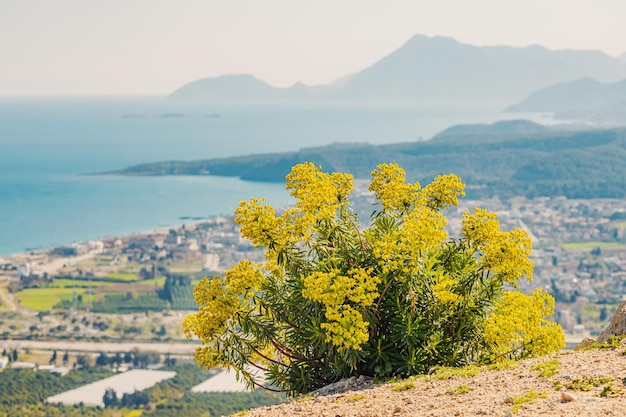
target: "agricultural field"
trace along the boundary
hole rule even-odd
[[[561,245],[563,249],[571,251],[591,251],[599,247],[602,250],[614,252],[626,250],[626,243],[616,242],[592,241],[588,241],[584,242],[568,242]]]
[[[58,278],[60,279],[55,279],[51,282],[45,284],[45,287],[52,288],[89,288],[106,287],[115,285],[115,282],[105,282],[94,280],[82,279],[78,279]]]
[[[107,274],[107,278],[114,280],[128,282],[133,282],[138,280],[138,275],[134,273],[122,272],[115,272]]]
[[[53,308],[88,307],[94,311],[109,313],[140,311],[158,311],[166,309],[182,309],[191,310],[197,308],[193,296],[193,287],[198,280],[191,280],[184,286],[178,286],[172,287],[171,294],[161,294],[168,278],[162,277],[140,281],[135,274],[117,273],[108,276],[117,282],[105,281],[101,278],[85,279],[61,278],[43,283],[38,287],[23,289],[17,293],[17,298],[22,307],[32,310],[43,312]]]
[[[91,406],[104,406],[103,399],[105,392],[108,388],[114,387],[117,394],[120,398],[123,394],[131,394],[135,391],[140,391],[151,387],[163,380],[173,378],[177,372],[169,371],[157,371],[141,369],[136,369],[106,378],[47,398],[46,403],[62,403],[66,405],[72,405],[81,403]]]
[[[17,294],[18,300],[22,307],[37,311],[46,311],[63,302],[64,301],[71,301],[74,295],[82,295],[86,292],[86,288],[59,288],[52,287],[50,288],[28,288],[21,291]]]
[[[159,287],[163,287],[165,283],[167,277],[163,276],[161,277],[155,278],[142,281],[142,284],[146,285],[150,285]]]
[[[147,417],[202,416],[228,415],[254,407],[276,404],[284,400],[284,396],[269,393],[259,390],[252,392],[223,392],[193,393],[190,389],[217,374],[219,370],[205,371],[199,368],[195,362],[184,361],[159,371],[137,369],[118,374],[113,373],[105,367],[90,367],[83,369],[73,370],[64,376],[57,376],[42,370],[36,371],[29,369],[20,370],[12,369],[0,370],[0,416],[35,415],[39,416],[92,417],[135,417],[142,416]],[[116,399],[104,407],[104,396],[108,388],[114,392]]]

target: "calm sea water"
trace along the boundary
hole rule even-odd
[[[271,203],[284,204],[291,201],[283,185],[250,183],[231,178],[205,177],[141,177],[89,176],[84,174],[118,169],[138,163],[165,160],[194,160],[266,152],[286,151],[338,142],[396,143],[428,138],[452,124],[487,122],[504,119],[533,116],[499,113],[506,103],[439,107],[351,103],[214,103],[194,104],[174,102],[159,98],[117,98],[34,99],[0,99],[0,256],[34,249],[185,223],[181,217],[204,217],[232,213],[240,200],[256,196],[267,196]]]

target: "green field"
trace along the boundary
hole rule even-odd
[[[135,278],[126,280],[126,283],[105,282],[85,279],[67,279],[69,278],[55,279],[53,282],[47,283],[45,287],[24,289],[17,294],[17,297],[23,307],[38,311],[46,311],[63,301],[71,301],[74,290],[76,295],[83,294],[83,302],[96,302],[96,296],[99,300],[103,295],[118,295],[120,286],[141,284],[150,292],[163,287],[165,282],[166,277],[161,277],[154,279],[138,282],[135,274],[115,273],[108,276],[113,279],[121,280],[125,277],[128,278],[132,275]],[[98,294],[89,296],[89,290],[90,286]],[[128,292],[136,292],[137,288],[129,288]],[[128,293],[124,291],[120,293],[125,295]],[[156,293],[151,296],[156,298]],[[150,305],[155,303],[150,300]],[[164,308],[160,304],[158,308]]]
[[[155,285],[161,287],[163,287],[165,283],[166,279],[167,278],[163,276],[163,277],[156,278],[147,280],[141,281],[141,284],[150,285]]]
[[[107,286],[112,286],[116,284],[112,282],[89,281],[88,279],[77,279],[75,280],[62,278],[64,279],[56,279],[52,282],[46,285],[47,287],[52,288],[73,288],[74,286],[79,287],[87,288],[91,286],[93,288]]]
[[[64,300],[71,300],[74,289],[70,288],[29,288],[22,291],[17,294],[18,299],[23,307],[38,311],[47,311],[55,305]],[[84,288],[76,288],[75,291],[77,295],[86,293]]]
[[[617,242],[587,241],[589,242],[568,242],[562,244],[562,248],[566,250],[586,251],[590,251],[596,248],[600,248],[602,250],[615,251],[622,250],[626,250],[626,244]]]
[[[137,274],[133,273],[116,272],[114,273],[110,273],[106,276],[109,278],[122,281],[126,281],[130,282],[139,280]]]
[[[193,294],[193,287],[199,280],[191,280],[191,286],[186,285],[183,287],[175,286],[170,296],[162,300],[157,290],[165,286],[166,276],[137,282],[135,274],[121,273],[108,275],[110,279],[116,279],[121,282],[107,282],[91,280],[83,278],[79,279],[62,278],[46,283],[44,287],[24,289],[17,294],[18,299],[23,307],[38,311],[46,311],[54,307],[67,308],[71,307],[72,294],[82,295],[82,302],[91,304],[90,308],[99,312],[136,311],[158,311],[170,308],[174,309],[193,310],[197,309]],[[122,281],[123,277],[130,278],[132,274],[133,280]],[[76,307],[81,307],[79,302]]]

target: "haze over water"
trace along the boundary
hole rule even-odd
[[[135,232],[184,223],[183,217],[205,217],[232,213],[241,199],[266,196],[272,204],[284,204],[291,200],[283,184],[248,183],[234,178],[212,177],[145,177],[89,176],[84,174],[114,170],[144,162],[204,159],[259,153],[291,151],[338,142],[394,143],[426,139],[452,124],[485,122],[531,116],[499,113],[507,104],[455,105],[434,108],[421,105],[310,102],[236,103],[180,103],[158,98],[142,98],[8,99],[0,99],[0,256],[22,251]]]

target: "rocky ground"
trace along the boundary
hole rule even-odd
[[[481,370],[475,376],[444,375],[416,378],[383,385],[374,385],[363,379],[342,382],[331,389],[337,393],[326,395],[315,394],[298,398],[277,406],[253,409],[245,415],[262,417],[283,416],[363,417],[370,416],[529,416],[626,416],[626,340],[617,347],[610,349],[596,349],[572,352],[514,363],[510,368],[497,370]]]

